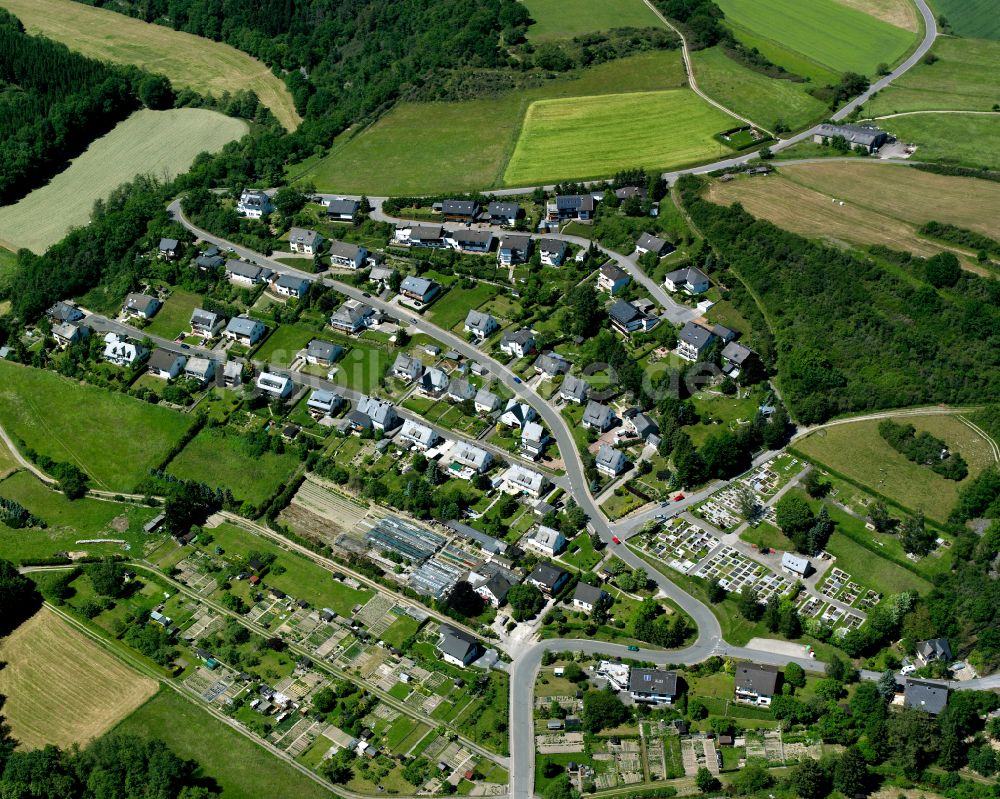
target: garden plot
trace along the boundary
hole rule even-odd
[[[644,776],[641,747],[641,741],[634,739],[620,739],[620,744],[608,743],[608,752],[612,755],[616,773],[620,783],[628,785],[643,782]]]
[[[183,683],[186,688],[206,702],[224,707],[232,705],[234,696],[242,691],[242,686],[237,684],[237,672],[220,663],[215,669],[211,670],[204,666],[199,666]]]
[[[771,595],[776,594],[780,596],[788,593],[793,587],[792,581],[786,577],[775,574],[764,566],[746,557],[732,547],[726,545],[714,553],[694,572],[695,576],[718,580],[719,584],[728,591],[738,593],[745,587],[749,586],[756,590],[760,602],[766,602]]]
[[[378,593],[355,614],[355,621],[363,624],[375,634],[373,628],[377,624],[385,623],[382,629],[383,633],[395,618],[392,613],[395,606],[394,599],[384,594]]]
[[[311,719],[305,718],[297,721],[295,725],[277,740],[272,742],[279,748],[285,751],[292,757],[297,757],[309,749],[326,727],[325,723]]]
[[[752,733],[748,732],[745,736],[746,754],[747,759],[755,758],[764,759],[771,763],[783,763],[786,759],[780,731],[767,731],[762,733]]]
[[[646,552],[665,563],[677,571],[687,574],[714,549],[721,544],[720,539],[696,525],[688,523],[681,519],[676,519],[663,530],[644,538],[644,548]]]
[[[865,610],[869,609],[878,604],[882,597],[878,592],[868,589],[854,581],[850,574],[837,567],[833,567],[818,587],[819,592],[824,596],[838,601],[843,604]]]
[[[224,625],[223,616],[199,604],[193,615],[192,622],[182,633],[182,638],[187,641],[195,641],[202,637],[206,637],[218,631]]]
[[[201,596],[210,596],[217,588],[216,578],[208,570],[208,565],[212,563],[211,558],[196,550],[174,566],[178,571],[174,578],[186,585]]]

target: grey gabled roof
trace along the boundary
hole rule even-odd
[[[904,689],[904,707],[922,710],[933,715],[941,713],[947,705],[949,690],[945,684],[911,678],[907,679]]]
[[[477,393],[474,400],[476,404],[486,407],[499,407],[499,397],[495,394],[485,389],[480,389]]]
[[[448,625],[441,625],[440,630],[442,638],[438,648],[444,653],[464,661],[470,652],[475,651],[478,647],[478,643],[469,635]]]
[[[327,214],[354,214],[360,206],[360,202],[356,200],[346,199],[331,199],[327,205]]]
[[[600,272],[603,277],[611,282],[615,283],[628,278],[628,274],[614,263],[610,261],[600,267]]]
[[[591,605],[598,604],[607,593],[603,590],[584,582],[578,582],[572,598]]]
[[[594,200],[592,195],[587,194],[581,195],[562,195],[556,197],[556,205],[557,209],[562,210],[590,211],[594,210]]]
[[[467,200],[444,200],[441,205],[442,214],[455,215],[463,215],[470,216],[474,215],[479,205],[475,201]]]
[[[177,239],[169,238],[161,238],[159,242],[158,249],[162,251],[176,250],[180,242]]]
[[[250,336],[258,325],[262,324],[257,320],[243,316],[238,316],[231,319],[228,324],[226,330],[231,333],[238,336]]]
[[[465,322],[465,326],[473,330],[481,331],[483,334],[487,333],[491,323],[495,326],[495,321],[491,315],[474,309],[468,312]]]
[[[275,281],[275,285],[284,288],[297,291],[302,291],[310,285],[311,281],[306,278],[297,276],[290,274],[283,274]]]
[[[240,260],[233,259],[226,263],[226,271],[231,274],[255,280],[261,279],[264,274],[269,274],[271,270],[265,270],[265,268]]]
[[[313,246],[316,241],[323,237],[317,231],[294,227],[289,230],[289,239],[290,243],[298,243]]]
[[[634,693],[673,696],[677,694],[677,677],[676,672],[657,669],[639,668],[632,668],[629,677],[629,691]]]
[[[534,337],[532,332],[525,328],[523,328],[514,332],[505,332],[502,338],[502,343],[515,343],[522,346],[534,341]]]
[[[938,638],[917,642],[916,650],[925,660],[940,659],[948,661],[952,660],[952,655],[948,641],[942,638]]]
[[[196,265],[202,268],[209,269],[216,269],[224,263],[225,259],[220,254],[216,254],[212,255],[201,255],[196,260]]]
[[[626,459],[623,453],[606,444],[602,444],[596,456],[596,464],[612,470],[616,472],[620,471],[625,465]]]
[[[722,351],[722,357],[728,361],[735,364],[740,365],[753,355],[753,351],[739,343],[731,340]]]
[[[329,244],[329,251],[331,255],[352,260],[356,258],[358,254],[363,248],[356,244],[335,240],[331,240]]]
[[[678,338],[682,341],[700,350],[709,343],[715,334],[689,320],[678,334]]]
[[[521,212],[521,208],[517,203],[493,201],[488,204],[488,213],[492,216],[503,216],[509,218],[518,216]]]
[[[757,694],[763,696],[773,696],[777,690],[777,685],[780,674],[777,666],[766,664],[757,664],[749,662],[742,662],[737,665],[735,673],[735,689]]]
[[[551,590],[562,577],[568,573],[565,570],[559,567],[543,562],[539,562],[529,576],[528,579],[532,581],[537,581]]]
[[[602,429],[608,425],[612,416],[612,412],[609,407],[600,403],[590,400],[585,409],[582,419],[585,424],[596,426]]]
[[[307,346],[307,356],[332,361],[336,359],[342,351],[342,347],[333,343],[317,339],[312,339]]]
[[[534,363],[534,367],[550,375],[557,375],[566,373],[570,367],[570,363],[558,353],[547,351],[537,357]]]
[[[428,279],[414,276],[407,276],[401,283],[400,290],[410,292],[423,296],[427,294],[433,285],[433,281]]]
[[[709,277],[703,272],[695,267],[684,267],[667,274],[665,278],[676,285],[687,284],[691,285],[710,282]]]
[[[640,248],[658,253],[669,246],[669,242],[663,239],[648,233],[644,232],[637,241],[637,248]]]
[[[449,236],[457,242],[462,243],[481,244],[485,244],[492,241],[495,237],[493,232],[489,230],[484,230],[459,228],[450,232]]]
[[[152,369],[159,371],[170,371],[175,364],[180,360],[182,368],[186,361],[185,357],[162,348],[158,348],[153,352],[148,361],[148,366]]]
[[[410,226],[411,231],[410,236],[411,240],[415,239],[420,240],[438,240],[442,238],[444,228],[440,225],[418,225]]]
[[[830,137],[843,136],[849,143],[870,146],[876,142],[879,137],[884,136],[884,132],[876,128],[848,125],[838,125],[823,123],[817,130],[817,134],[824,137]]]
[[[550,238],[542,238],[538,240],[538,246],[540,251],[548,253],[559,253],[560,255],[564,254],[568,246],[566,242],[558,239]]]
[[[586,398],[590,388],[589,384],[583,379],[567,374],[560,388],[560,393],[572,397],[581,401]]]
[[[611,306],[609,310],[609,315],[613,321],[625,326],[644,315],[635,306],[623,299],[618,299]]]
[[[500,241],[499,248],[502,250],[506,249],[520,251],[527,251],[531,244],[531,240],[530,236],[521,234],[509,234],[503,236]]]

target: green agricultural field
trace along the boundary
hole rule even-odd
[[[679,51],[660,51],[614,60],[521,92],[510,92],[486,99],[443,103],[402,103],[352,138],[348,134],[338,138],[327,157],[304,162],[288,170],[290,179],[312,181],[320,191],[364,192],[371,194],[412,194],[472,190],[499,185],[505,164],[513,148],[527,107],[534,100],[625,92],[665,90],[687,85]]]
[[[809,80],[811,84],[816,86],[833,85],[838,81],[840,72],[823,66],[799,52],[783,45],[764,35],[760,35],[730,23],[726,25],[741,43],[749,47],[758,49],[765,57],[773,63],[781,66],[789,72],[802,78]]]
[[[181,333],[190,330],[191,313],[202,305],[202,296],[184,290],[175,288],[159,310],[145,331],[153,335],[172,339]]]
[[[881,127],[902,141],[917,144],[918,149],[915,157],[923,161],[931,161],[977,168],[1000,169],[1000,114],[946,114],[924,113],[914,115],[889,118],[880,121]]]
[[[257,360],[286,367],[290,365],[297,352],[305,347],[312,339],[317,337],[316,332],[300,326],[283,324],[278,326],[271,334],[254,356]]]
[[[600,177],[639,164],[652,169],[681,166],[719,155],[722,147],[712,136],[737,124],[733,118],[709,105],[687,88],[660,92],[647,92],[541,101],[531,104],[521,134],[504,176],[506,185],[527,185],[564,180]]]
[[[997,12],[997,6],[993,0],[934,0],[932,5],[937,12],[945,16],[953,31],[960,36],[1000,40],[1000,16]]]
[[[893,63],[900,59],[915,41],[914,34],[865,13],[831,0],[718,0],[718,5],[732,24],[759,36],[772,39],[827,68],[838,72],[851,71],[872,75],[880,62]]]
[[[292,453],[277,454],[270,452],[259,455],[247,453],[243,439],[237,433],[205,428],[171,461],[167,471],[179,478],[205,482],[214,487],[220,486],[229,488],[237,499],[258,505],[269,498],[288,482],[298,463],[298,458]]]
[[[837,425],[819,430],[796,442],[794,446],[811,459],[887,497],[912,510],[923,510],[928,517],[943,522],[956,502],[960,489],[974,478],[992,460],[987,442],[956,418],[945,416],[916,417],[902,418],[901,423],[913,424],[918,431],[925,430],[942,439],[969,463],[969,476],[963,481],[946,480],[926,467],[911,462],[890,447],[878,433],[878,421],[866,421]]]
[[[932,64],[920,63],[897,80],[887,89],[876,95],[865,108],[866,115],[878,116],[917,110],[973,110],[990,111],[1000,100],[1000,87],[996,75],[997,65],[1000,61],[1000,42],[942,37],[936,41],[931,52],[939,59]]]
[[[95,538],[123,539],[130,544],[132,552],[141,553],[143,544],[149,538],[142,526],[157,514],[156,509],[87,498],[71,501],[62,494],[48,488],[32,475],[22,470],[0,481],[0,497],[18,502],[46,523],[46,529],[35,528],[14,530],[0,523],[0,557],[18,562],[24,559],[49,558],[59,552],[84,550],[92,554],[120,554],[122,550],[119,544],[77,544],[77,540]]]
[[[60,174],[13,205],[0,208],[0,245],[13,249],[24,247],[40,253],[64,236],[69,228],[87,224],[94,202],[106,196],[116,187],[140,174],[175,176],[186,171],[200,152],[219,150],[227,143],[243,136],[249,130],[245,122],[206,109],[177,109],[165,111],[146,110],[137,111],[104,136],[95,141]],[[87,8],[75,3],[68,3],[74,7]]]
[[[330,791],[272,755],[260,746],[171,689],[163,688],[158,694],[115,727],[116,732],[161,740],[180,757],[197,761],[205,778],[215,781],[221,789],[221,799],[257,799],[262,796],[293,796],[297,799],[331,799]]]
[[[136,65],[167,76],[176,88],[189,87],[200,93],[216,96],[246,90],[253,91],[287,129],[292,130],[301,122],[290,94],[282,81],[263,64],[247,54],[228,45],[159,25],[151,24],[106,10],[70,0],[0,0],[0,5],[15,14],[22,22],[29,33],[40,33],[86,55],[100,60]]]
[[[528,39],[537,42],[555,39],[564,39],[588,33],[627,27],[662,27],[662,23],[642,0],[526,0],[525,5],[534,21],[528,30]]]
[[[117,393],[82,384],[62,377],[53,372],[29,368],[0,360],[0,422],[9,434],[23,440],[27,446],[58,461],[73,462],[91,477],[96,488],[130,492],[166,455],[192,423],[191,417]]]
[[[771,79],[740,65],[731,59],[718,47],[692,53],[692,58],[699,87],[714,99],[769,130],[773,129],[777,120],[782,120],[789,128],[796,129],[823,117],[827,109],[825,104],[807,93],[810,84]]]

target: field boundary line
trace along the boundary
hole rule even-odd
[[[971,421],[963,415],[959,414],[957,417],[960,421],[982,437],[987,443],[996,462],[1000,462],[1000,447],[997,443],[986,431],[976,424]]]

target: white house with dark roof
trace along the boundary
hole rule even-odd
[[[952,653],[948,641],[942,638],[919,641],[916,646],[916,656],[921,665],[926,665],[935,661],[942,661],[948,664],[952,659]]]
[[[737,664],[734,676],[734,692],[736,701],[742,703],[765,707],[769,707],[772,699],[778,692],[778,684],[781,674],[777,666],[766,664],[757,664],[750,662],[742,662]]]
[[[468,334],[472,334],[477,340],[481,341],[494,333],[499,327],[496,319],[489,314],[473,309],[468,312],[464,325],[464,332]]]
[[[525,546],[551,558],[557,556],[566,549],[566,538],[560,531],[544,525],[540,525],[522,539]]]
[[[524,214],[523,210],[519,204],[512,202],[493,201],[488,204],[487,211],[490,218],[490,223],[496,225],[507,225],[512,226],[516,224],[518,219]]]
[[[281,296],[300,299],[305,296],[308,291],[312,281],[306,278],[290,274],[282,274],[273,280],[271,285],[274,292]]]
[[[410,382],[419,379],[423,373],[424,369],[423,363],[418,359],[409,356],[404,353],[399,353],[394,362],[391,369],[391,374],[398,379]]]
[[[312,339],[305,349],[305,359],[307,363],[327,367],[331,365],[340,357],[343,352],[343,348],[330,342],[318,339]]]
[[[225,320],[217,313],[198,308],[193,311],[190,320],[190,327],[192,335],[198,336],[202,338],[211,338],[216,335],[221,328]]]
[[[357,403],[356,411],[366,416],[370,421],[373,427],[378,430],[388,430],[396,425],[398,418],[392,403],[362,394]]]
[[[405,419],[398,437],[400,441],[421,450],[425,450],[435,445],[439,438],[437,432],[428,426],[421,424],[409,419]]]
[[[705,273],[695,267],[688,266],[669,272],[664,279],[664,284],[668,291],[675,293],[681,291],[690,295],[696,295],[708,291],[710,284],[710,279]]]
[[[599,272],[597,285],[599,290],[609,293],[613,295],[617,293],[628,286],[630,279],[629,275],[615,264],[610,261],[601,266]]]
[[[576,587],[572,599],[572,604],[575,609],[580,610],[588,614],[593,612],[596,607],[610,599],[610,595],[602,589],[583,582],[579,582]]]
[[[557,566],[543,562],[538,564],[528,576],[524,582],[535,586],[546,595],[551,596],[559,592],[569,578],[569,572]]]
[[[628,467],[628,461],[623,453],[606,444],[602,444],[599,449],[595,461],[597,471],[608,476],[614,477],[622,473]]]
[[[715,339],[715,333],[689,320],[678,333],[678,343],[676,349],[677,355],[686,360],[696,361]]]
[[[501,237],[498,249],[498,261],[501,266],[509,267],[513,265],[526,262],[531,255],[532,243],[530,236],[521,234],[509,234]]]
[[[53,325],[51,329],[52,336],[61,347],[66,347],[90,337],[90,328],[83,324],[75,322],[60,322]]]
[[[329,253],[332,266],[355,270],[361,268],[365,263],[368,253],[367,248],[353,243],[331,240],[329,244]]]
[[[157,312],[162,304],[159,299],[145,294],[137,293],[129,293],[122,308],[122,312],[125,316],[132,317],[137,317],[143,319],[151,319]]]
[[[437,647],[444,661],[460,668],[464,668],[472,663],[481,656],[482,650],[478,642],[471,636],[448,625],[442,624],[440,628],[441,635]]]
[[[808,577],[812,570],[812,565],[808,559],[789,552],[784,552],[781,559],[781,568],[784,572],[800,578]]]
[[[657,705],[668,705],[672,704],[678,693],[676,672],[665,670],[634,667],[630,670],[628,690],[630,695],[634,702]]]
[[[491,452],[459,440],[452,448],[450,452],[450,460],[453,465],[457,465],[461,469],[467,469],[480,474],[488,471],[493,462]]]
[[[180,254],[181,246],[179,240],[172,238],[160,238],[158,246],[158,257],[165,260],[173,260]]]
[[[448,381],[447,398],[453,402],[462,402],[475,399],[477,391],[476,387],[467,380],[463,378],[453,377]]]
[[[584,194],[580,195],[561,195],[556,197],[554,201],[547,204],[546,208],[547,218],[551,221],[574,219],[586,221],[592,219],[595,209],[596,202],[592,194]]]
[[[417,391],[427,396],[434,398],[440,397],[447,391],[449,383],[448,375],[442,369],[435,367],[429,367],[423,371],[423,373],[418,379]]]
[[[324,240],[323,236],[315,230],[310,230],[296,227],[292,227],[289,232],[289,247],[291,252],[300,254],[313,255],[318,252]]]
[[[535,459],[543,453],[549,440],[549,436],[541,425],[536,422],[529,422],[522,427],[521,436],[521,446],[523,453]]]
[[[553,351],[545,351],[537,357],[533,365],[536,373],[543,375],[546,379],[553,379],[568,372],[571,365],[564,357]]]
[[[408,276],[402,280],[400,287],[400,293],[405,297],[419,304],[426,304],[438,294],[440,287],[435,281],[425,278],[413,276]]]
[[[256,383],[256,387],[260,390],[272,396],[284,399],[290,396],[294,389],[294,384],[288,377],[268,372],[261,372],[258,376]]]
[[[329,416],[335,413],[344,403],[343,397],[334,392],[322,389],[315,389],[311,394],[307,402],[307,409],[311,415],[318,417]]]
[[[250,189],[242,192],[236,207],[237,212],[249,219],[260,219],[265,215],[274,212],[274,207],[269,196],[263,191]]]
[[[352,221],[354,216],[360,210],[360,203],[358,200],[345,198],[324,198],[321,204],[325,207],[328,218],[334,221]]]
[[[167,380],[176,379],[182,372],[187,361],[186,357],[165,349],[159,348],[152,353],[147,363],[147,370],[152,376]]]
[[[63,301],[59,301],[47,310],[46,314],[52,322],[74,322],[84,318],[83,312],[75,305],[71,303]]]
[[[480,207],[476,201],[468,200],[458,200],[452,199],[441,202],[440,211],[445,221],[464,222],[473,222],[478,214]]]
[[[526,403],[519,402],[516,398],[510,398],[505,407],[504,412],[500,417],[499,422],[511,428],[520,428],[529,422],[533,421],[537,418],[537,414],[533,407]]]
[[[493,607],[496,608],[502,605],[505,601],[511,587],[510,582],[500,574],[498,573],[492,576],[485,582],[475,588],[476,593]]]
[[[576,404],[582,404],[587,398],[590,388],[589,384],[584,380],[567,373],[559,389],[559,395],[562,400],[566,402],[572,402]]]
[[[948,703],[949,691],[947,684],[914,678],[907,678],[904,688],[903,703],[905,708],[922,710],[928,714],[936,716],[943,712]]]
[[[375,320],[375,310],[370,306],[349,299],[331,315],[329,322],[332,328],[350,335],[358,334],[372,325]]]
[[[535,346],[535,341],[533,333],[527,329],[522,329],[512,332],[507,332],[502,336],[500,346],[501,351],[508,355],[513,356],[519,359],[524,357],[534,350]]]
[[[601,433],[605,432],[610,428],[616,418],[610,407],[590,399],[585,408],[581,421],[583,427],[596,430]]]
[[[414,247],[442,248],[448,246],[445,240],[444,230],[441,225],[402,223],[397,226],[394,236],[394,240],[397,244]]]
[[[630,303],[623,299],[618,299],[611,306],[609,310],[609,317],[613,327],[627,336],[635,332],[644,332],[653,328],[657,321],[656,317],[651,316],[638,308],[634,303]]]
[[[492,249],[495,237],[492,231],[488,230],[471,229],[460,227],[447,233],[446,240],[450,247],[457,251],[471,253],[487,253]]]
[[[651,251],[660,258],[674,251],[675,247],[665,240],[651,234],[644,232],[639,238],[636,243],[636,251],[641,255]]]
[[[474,401],[476,412],[484,414],[491,413],[499,409],[501,404],[500,398],[495,394],[485,389],[480,389],[476,394]]]
[[[231,319],[225,329],[223,334],[225,338],[233,340],[245,346],[253,346],[263,337],[266,331],[266,327],[261,321],[241,315]]]
[[[757,356],[754,351],[735,341],[730,341],[723,349],[721,355],[723,372],[734,379],[739,377],[746,367],[757,360]]]
[[[191,357],[188,360],[184,370],[186,376],[198,382],[201,387],[210,382],[215,377],[216,369],[216,365],[215,361],[209,358],[199,357]]]
[[[502,487],[505,492],[511,494],[522,494],[536,498],[540,497],[548,484],[547,480],[544,475],[540,473],[515,463],[508,468],[502,475]]]
[[[233,259],[226,262],[225,273],[227,279],[236,284],[247,286],[258,285],[269,281],[273,273],[269,268],[259,266],[245,261]]]
[[[564,263],[568,247],[566,242],[558,239],[550,238],[540,238],[537,243],[538,248],[542,265],[555,267],[559,267]]]

